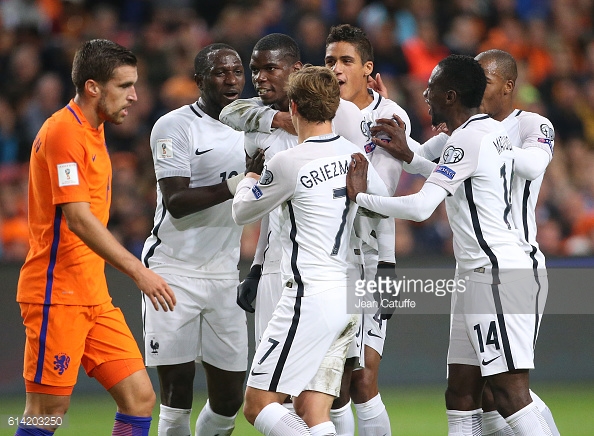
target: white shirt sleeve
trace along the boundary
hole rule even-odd
[[[154,167],[157,181],[164,178],[175,177],[191,177],[191,154],[190,147],[207,138],[194,138],[191,141],[188,133],[188,129],[183,127],[178,121],[180,119],[168,114],[159,119],[152,128],[150,139],[150,144],[153,154]]]
[[[551,155],[541,148],[534,147],[522,148],[514,147],[514,170],[518,175],[527,180],[534,180],[544,173],[551,159]]]
[[[411,174],[420,174],[427,179],[434,170],[435,170],[436,164],[432,161],[425,158],[415,152],[413,158],[410,163],[404,163],[403,167],[405,171]]]
[[[270,133],[273,118],[278,111],[262,104],[261,99],[256,97],[249,99],[240,99],[233,102],[223,108],[219,116],[220,121],[236,130],[246,132],[255,132]]]
[[[244,178],[238,185],[233,201],[232,208],[232,216],[235,222],[239,225],[244,225],[255,221],[261,218],[276,207],[291,197],[295,190],[295,179],[287,175],[284,166],[282,153],[273,157],[265,166],[259,181],[249,177]]]
[[[341,99],[335,116],[332,122],[334,132],[352,142],[363,150],[368,138],[363,132],[361,128],[361,123],[364,122],[364,118],[361,112],[357,106],[351,102]]]
[[[444,188],[430,183],[425,183],[423,187],[418,193],[406,196],[398,197],[383,197],[361,193],[357,195],[356,202],[362,207],[381,214],[402,219],[406,219],[416,221],[423,221],[429,218],[436,208],[446,197],[448,193]]]
[[[264,254],[266,250],[268,243],[268,231],[269,215],[264,215],[261,220],[260,227],[260,231],[258,239],[254,256],[253,265],[255,264],[262,265],[264,261]]]

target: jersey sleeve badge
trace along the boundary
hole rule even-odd
[[[68,186],[79,185],[79,179],[78,172],[77,163],[72,162],[72,163],[57,164],[58,178],[58,185],[61,187]]]

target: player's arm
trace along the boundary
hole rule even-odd
[[[514,147],[514,172],[520,176],[527,180],[534,180],[544,173],[551,159],[551,155],[545,151],[539,148],[533,147],[523,149],[523,148]]]
[[[261,99],[256,97],[249,99],[239,99],[229,104],[222,109],[219,117],[220,121],[236,130],[246,132],[255,132],[270,133],[273,126],[273,119],[278,111],[262,104]]]
[[[148,296],[156,311],[161,306],[165,311],[173,309],[176,303],[175,295],[165,281],[158,275],[149,269],[144,267],[138,259],[121,245],[111,233],[92,213],[88,202],[74,202],[60,204],[69,229],[85,243],[88,247],[113,266],[132,278],[140,290]]]
[[[445,199],[448,193],[444,188],[427,182],[418,193],[412,195],[400,197],[385,197],[367,194],[367,160],[360,154],[358,153],[353,155],[353,160],[350,165],[347,177],[347,191],[350,199],[359,205],[374,212],[389,216],[416,221],[423,221],[430,217],[439,204]]]
[[[290,166],[291,162],[285,162],[285,158],[286,152],[281,152],[273,157],[265,166],[261,176],[253,172],[247,173],[245,178],[240,182],[233,200],[232,211],[232,215],[235,222],[239,225],[244,225],[255,221],[261,218],[286,200],[294,193],[295,187],[295,181],[286,175],[285,166]]]
[[[336,114],[332,122],[333,131],[358,146],[363,150],[367,141],[367,137],[363,132],[361,128],[361,123],[364,122],[364,118],[359,109],[354,103],[341,98]]]
[[[246,172],[232,177],[218,184],[201,187],[190,187],[190,178],[186,177],[169,177],[161,179],[158,181],[166,208],[174,218],[178,219],[221,203],[232,198],[238,184],[247,172],[261,172],[264,160],[264,154],[261,149],[252,159],[246,154]]]

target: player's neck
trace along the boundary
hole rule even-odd
[[[73,100],[77,105],[80,109],[90,126],[96,129],[104,122],[99,116],[97,109],[93,101],[83,98],[80,94],[76,94]]]
[[[492,118],[500,122],[506,119],[514,110],[513,106],[508,107],[510,108],[505,108],[503,109],[498,113],[492,116]]]
[[[480,112],[478,108],[460,108],[460,110],[454,112],[450,118],[446,122],[447,127],[450,133],[455,130],[463,124],[470,118]]]
[[[319,136],[333,133],[332,132],[332,126],[331,121],[327,121],[323,123],[314,122],[310,122],[300,117],[296,129],[298,133],[298,143],[302,143],[307,139],[314,136]]]
[[[351,101],[353,103],[361,110],[366,108],[373,102],[373,98],[372,94],[370,94],[366,86],[364,87],[366,88],[362,88],[361,91],[357,93]]]

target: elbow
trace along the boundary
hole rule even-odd
[[[233,204],[232,211],[232,217],[234,221],[237,225],[242,226],[250,223],[254,221],[256,219],[252,219],[244,213],[242,212],[240,208],[238,208],[234,205]]]
[[[166,209],[172,217],[176,219],[180,219],[186,216],[187,214],[179,202],[173,201],[165,201],[165,207]]]
[[[430,218],[433,212],[433,210],[421,209],[419,210],[418,210],[416,214],[412,219],[413,221],[418,222],[422,222]]]

